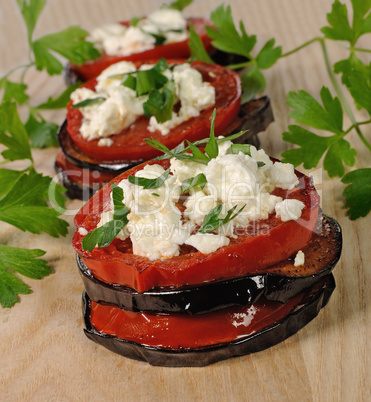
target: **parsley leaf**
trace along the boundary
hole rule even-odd
[[[6,159],[10,161],[26,159],[33,161],[28,140],[28,136],[25,128],[19,117],[15,103],[9,103],[7,102],[0,105],[0,143],[4,145],[8,148],[2,152],[2,156]]]
[[[219,151],[218,144],[215,138],[214,132],[216,113],[216,109],[214,109],[212,114],[211,121],[210,137],[205,147],[205,151],[209,158],[216,158],[218,155]]]
[[[310,95],[304,90],[299,90],[298,93],[290,92],[287,97],[287,104],[293,108],[294,110],[290,112],[290,116],[294,118],[298,123],[307,125],[319,129],[325,130],[336,133],[340,133],[342,131],[343,119],[342,108],[338,98],[332,98],[328,88],[324,87],[321,90],[321,96],[323,104],[323,107]]]
[[[344,168],[343,163],[349,166],[353,166],[355,162],[355,157],[357,153],[355,149],[351,148],[350,144],[339,135],[335,135],[327,137],[323,137],[315,134],[299,126],[291,125],[289,127],[290,132],[283,132],[283,139],[288,142],[301,146],[301,148],[291,149],[282,153],[283,158],[282,162],[287,163],[292,163],[295,167],[303,163],[305,169],[309,169],[314,168],[319,162],[324,153],[327,151],[324,161],[324,168],[327,170],[330,177],[343,176],[344,172]]]
[[[242,207],[234,214],[233,213],[237,207],[237,204],[229,210],[224,218],[218,218],[222,210],[222,204],[217,205],[217,206],[210,210],[208,214],[206,215],[202,224],[198,231],[200,233],[208,233],[213,231],[219,227],[227,223],[235,218],[246,206],[246,204]]]
[[[349,184],[344,190],[343,195],[346,199],[345,207],[349,208],[348,213],[350,219],[354,220],[360,217],[365,217],[371,210],[371,168],[366,168],[362,169],[358,169],[348,173],[340,180],[344,183]]]
[[[82,248],[90,252],[94,249],[96,245],[100,248],[107,247],[124,227],[128,222],[127,216],[131,210],[123,203],[124,196],[122,188],[111,182],[113,205],[114,203],[114,210],[113,219],[100,227],[95,229],[82,239]]]
[[[72,108],[75,109],[91,106],[102,103],[103,102],[107,99],[103,97],[97,97],[95,98],[89,98],[77,103],[72,105]]]
[[[4,93],[2,102],[9,102],[14,101],[20,105],[24,104],[29,98],[29,97],[26,92],[28,86],[22,83],[17,83],[6,80],[3,82]]]
[[[188,146],[191,151],[191,155],[185,154],[187,155],[182,155],[188,157],[186,158],[195,162],[207,165],[209,163],[210,159],[207,155],[202,152],[195,144],[190,142],[187,139],[187,142]]]
[[[282,137],[284,141],[295,144],[300,146],[300,148],[291,149],[282,153],[283,161],[281,162],[293,164],[295,167],[303,163],[304,169],[310,169],[316,167],[324,153],[325,153],[328,147],[328,137],[323,137],[315,134],[297,125],[291,125],[287,128],[291,131],[282,133]]]
[[[45,255],[44,251],[36,249],[30,250],[2,245],[0,245],[0,303],[3,308],[11,307],[19,301],[17,294],[27,294],[31,292],[30,288],[17,277],[10,270],[15,271],[25,276],[36,279],[40,279],[52,272],[47,265],[46,261],[36,258]]]
[[[41,121],[37,120],[33,114],[30,114],[29,118],[25,125],[25,127],[31,140],[31,147],[36,148],[54,147],[58,146],[57,134],[59,129],[58,125],[54,123],[48,122],[42,119]]]
[[[150,92],[148,99],[143,105],[144,114],[148,118],[153,115],[156,119],[158,123],[162,123],[166,121],[171,120],[175,99],[175,85],[173,80],[168,81],[161,92],[155,89]]]
[[[343,40],[353,42],[353,33],[348,20],[348,11],[346,5],[341,3],[339,0],[335,0],[332,6],[331,12],[327,14],[327,20],[331,27],[326,26],[326,27],[321,28],[321,32],[326,36],[324,37],[335,40]]]
[[[239,154],[239,152],[242,152],[247,155],[251,156],[251,152],[250,151],[251,145],[249,144],[232,144],[230,148],[232,154]]]
[[[211,19],[216,28],[216,29],[206,26],[208,36],[213,39],[212,43],[214,47],[226,52],[238,54],[249,58],[251,50],[253,49],[256,43],[256,35],[249,36],[246,32],[245,27],[242,21],[240,21],[240,25],[241,35],[237,30],[234,24],[231,11],[231,7],[228,5],[225,9],[223,3],[211,13]]]
[[[160,59],[151,69],[145,70],[139,70],[132,73],[128,76],[134,78],[127,78],[122,84],[136,91],[136,96],[144,95],[149,93],[153,90],[156,90],[161,88],[168,82],[168,78],[162,74],[165,70],[169,68],[168,64],[165,59]],[[134,73],[137,77],[132,77]]]
[[[190,24],[189,29],[189,46],[191,54],[191,59],[195,59],[201,61],[214,64],[214,62],[209,56],[205,49],[205,48],[202,41],[200,37],[196,32],[194,27],[193,24]]]
[[[30,172],[29,174],[25,173],[19,177],[10,190],[0,201],[0,220],[8,223],[22,230],[37,234],[43,231],[54,237],[61,235],[65,236],[67,232],[68,223],[58,218],[60,213],[52,208],[49,208],[46,202],[46,195],[48,191],[51,179],[50,177],[45,177],[40,174]]]
[[[371,32],[371,15],[369,12],[371,8],[371,0],[352,0],[353,10],[353,25],[354,37],[358,39],[361,36],[367,33]]]
[[[3,169],[0,169],[0,184],[1,182],[0,191],[0,200],[10,191],[14,183],[15,182],[25,173],[21,171],[12,170],[8,169],[1,168]]]
[[[242,93],[241,102],[242,105],[253,99],[256,94],[262,92],[266,86],[266,82],[265,78],[256,65],[254,65],[243,74],[241,78]]]
[[[42,110],[52,110],[56,109],[65,108],[70,100],[70,96],[72,92],[76,89],[81,86],[81,83],[77,83],[67,87],[59,96],[55,98],[49,97],[47,101],[37,106],[37,109]]]
[[[131,175],[128,176],[128,180],[131,184],[135,184],[136,185],[141,186],[145,189],[155,189],[160,187],[164,183],[168,176],[170,172],[170,169],[168,169],[157,178],[155,179],[150,179],[146,178],[138,177]]]
[[[353,54],[349,59],[343,60],[335,64],[334,69],[336,73],[342,73],[342,81],[346,86],[351,94],[356,104],[360,108],[365,108],[371,116],[371,69],[371,65],[367,66],[363,63]]]
[[[282,46],[274,47],[275,43],[275,39],[269,39],[263,47],[258,54],[256,58],[256,62],[259,69],[265,69],[269,68],[274,65],[281,56],[282,52]]]
[[[189,178],[183,181],[181,187],[181,193],[183,194],[193,188],[197,186],[198,186],[202,189],[204,188],[207,182],[207,180],[204,174],[200,172],[197,176]]]
[[[347,6],[338,0],[335,0],[332,6],[331,12],[327,14],[327,19],[330,25],[322,28],[321,30],[324,34],[326,38],[336,40],[344,40],[349,42],[353,46],[362,35],[371,32],[371,15],[369,12],[371,5],[370,0],[352,0],[353,10],[353,23],[350,27]]]
[[[98,58],[100,54],[93,44],[82,39],[89,33],[77,26],[72,26],[59,32],[44,36],[32,43],[32,49],[34,53],[36,66],[39,71],[45,68],[50,75],[59,74],[63,71],[63,65],[51,52],[55,52],[66,58],[70,61],[79,65],[89,60]]]
[[[171,8],[181,11],[193,2],[193,0],[175,0],[166,7]]]
[[[38,19],[45,5],[47,0],[17,0],[17,2],[24,20],[26,24],[27,30],[28,41],[31,46],[32,36]]]

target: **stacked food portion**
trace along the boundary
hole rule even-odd
[[[159,155],[160,151],[149,146],[144,139],[152,137],[171,149],[184,140],[201,140],[208,136],[210,119],[213,108],[219,113],[215,123],[215,131],[217,135],[231,133],[242,128],[250,129],[240,141],[252,141],[258,132],[264,129],[272,120],[272,113],[267,98],[252,100],[241,107],[241,83],[237,73],[218,65],[195,61],[190,63],[180,60],[169,60],[161,59],[156,62],[121,62],[111,65],[96,78],[91,80],[73,92],[67,110],[67,119],[60,129],[59,138],[61,149],[56,160],[56,170],[62,174],[64,183],[71,197],[83,198],[84,191],[91,195],[118,174],[129,168]]]
[[[96,77],[104,70],[111,65],[121,61],[134,61],[153,60],[162,58],[173,59],[186,59],[190,57],[189,39],[190,35],[190,29],[194,30],[200,38],[207,52],[212,52],[211,40],[206,33],[206,26],[212,26],[211,22],[201,18],[185,18],[180,10],[176,8],[174,4],[170,4],[168,7],[164,6],[147,16],[117,23],[107,24],[93,30],[87,39],[94,44],[102,55],[97,59],[81,65],[69,64],[66,69],[65,74],[66,81],[70,83],[78,81],[84,82]]]
[[[264,151],[247,144],[232,144],[231,139],[215,135],[215,111],[211,123],[210,137],[200,143],[182,142],[173,150],[152,139],[149,143],[156,149],[161,149],[165,155],[135,167],[119,175],[92,197],[75,217],[76,230],[73,240],[79,267],[85,284],[84,305],[85,331],[88,337],[117,353],[155,365],[176,366],[201,366],[231,357],[258,351],[280,342],[296,332],[312,319],[327,302],[335,286],[331,272],[341,253],[341,231],[336,221],[322,214],[319,207],[319,197],[310,178],[294,170],[293,166],[269,158]]]
[[[218,111],[214,129],[217,135],[225,135],[244,129],[249,129],[238,141],[258,144],[257,133],[264,130],[273,119],[269,99],[265,97],[241,103],[241,81],[238,74],[220,65],[198,61],[190,62],[190,30],[196,34],[201,46],[208,52],[212,51],[211,40],[206,34],[206,26],[211,23],[201,18],[184,18],[179,9],[191,2],[182,0],[163,7],[146,17],[133,19],[128,22],[104,26],[93,31],[87,39],[91,40],[101,52],[101,57],[80,66],[69,65],[66,72],[68,82],[81,81],[85,83],[72,94],[67,110],[66,120],[60,128],[59,139],[61,150],[57,156],[55,166],[62,179],[70,197],[86,199],[121,172],[159,155],[159,150],[151,148],[144,140],[152,137],[171,149],[185,139],[192,141],[201,140],[208,136],[210,119],[213,108]],[[232,55],[218,54],[225,63],[238,60]]]

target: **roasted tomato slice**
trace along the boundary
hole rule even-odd
[[[221,134],[237,116],[240,108],[241,86],[238,74],[221,66],[200,62],[192,62],[191,66],[201,72],[204,80],[209,82],[216,89],[216,100],[215,105],[202,111],[199,116],[191,118],[172,129],[168,135],[162,135],[159,131],[151,132],[146,129],[150,121],[144,116],[140,117],[130,126],[121,132],[110,137],[114,141],[112,145],[107,147],[98,146],[98,139],[89,141],[80,134],[82,115],[80,111],[72,108],[72,101],[68,106],[67,111],[68,131],[74,144],[85,154],[101,162],[122,162],[143,161],[151,159],[162,154],[144,142],[145,138],[155,138],[171,149],[187,138],[191,142],[207,137],[210,131],[210,119],[213,109],[217,108],[217,116],[215,122],[215,135]],[[96,81],[92,80],[84,85],[90,89],[94,89]]]
[[[133,254],[130,240],[122,241],[116,239],[107,247],[100,249],[96,248],[90,253],[81,249],[82,234],[77,230],[73,239],[73,246],[84,262],[96,278],[104,282],[128,286],[141,292],[154,288],[171,286],[178,288],[187,285],[194,285],[216,280],[240,277],[259,272],[263,272],[269,266],[286,259],[307,246],[311,240],[317,222],[319,205],[319,197],[310,178],[296,171],[300,183],[292,190],[286,190],[276,189],[273,194],[285,198],[294,198],[303,202],[305,206],[299,219],[283,222],[273,214],[267,219],[252,222],[236,239],[231,239],[230,244],[208,254],[182,249],[179,256],[163,260],[153,260]],[[111,185],[107,185],[92,197],[76,215],[75,222],[77,229],[82,228],[89,232],[95,228],[100,220],[100,216],[110,202]],[[120,175],[112,181],[116,184],[152,162],[146,162]],[[160,161],[164,168],[169,168],[169,160]]]
[[[105,69],[111,65],[120,61],[138,61],[165,58],[167,59],[172,58],[186,59],[190,57],[189,39],[179,42],[156,46],[152,49],[138,53],[134,53],[128,56],[124,56],[102,55],[98,60],[91,61],[79,66],[73,64],[69,65],[67,74],[76,76],[76,78],[82,81],[86,81],[96,77]],[[187,18],[188,26],[192,24],[200,37],[208,53],[212,50],[211,39],[207,36],[205,27],[212,25],[210,21],[202,18]],[[120,23],[126,26],[130,26],[130,22],[126,21]]]

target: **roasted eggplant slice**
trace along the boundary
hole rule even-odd
[[[298,331],[319,314],[320,309],[326,305],[335,287],[334,275],[330,274],[324,277],[312,287],[284,303],[268,301],[261,297],[253,306],[233,307],[206,314],[193,316],[180,314],[160,315],[148,315],[120,310],[118,307],[92,302],[84,291],[83,296],[83,311],[86,328],[85,333],[87,337],[114,352],[130,358],[147,362],[152,365],[176,367],[191,366],[205,366],[232,357],[244,355],[260,351],[281,342]]]
[[[330,217],[322,215],[319,221],[319,231],[313,235],[313,241],[304,251],[306,263],[302,266],[295,267],[293,258],[285,261],[267,269],[267,272],[257,275],[216,282],[178,289],[161,288],[141,293],[125,286],[108,284],[96,279],[83,262],[77,255],[77,263],[89,298],[96,302],[105,302],[114,304],[123,309],[136,312],[140,311],[156,313],[178,313],[195,314],[204,313],[236,305],[250,305],[255,303],[260,297],[265,296],[266,299],[283,303],[314,284],[324,276],[330,273],[340,258],[342,246],[342,238],[341,229],[337,221]]]

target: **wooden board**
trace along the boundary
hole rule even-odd
[[[0,227],[0,243],[12,246],[47,249],[46,257],[54,273],[41,281],[26,279],[34,293],[21,297],[21,302],[11,309],[0,309],[0,400],[60,401],[81,400],[187,400],[238,401],[242,400],[359,401],[371,400],[370,377],[370,348],[371,328],[370,305],[371,217],[352,222],[346,217],[342,198],[343,184],[338,180],[329,180],[325,172],[318,168],[312,172],[322,197],[322,208],[339,221],[344,231],[344,246],[342,258],[335,271],[337,288],[329,304],[316,319],[296,335],[271,349],[252,355],[221,362],[205,368],[158,368],[118,356],[87,340],[82,331],[81,301],[82,283],[75,264],[75,257],[71,245],[73,215],[82,203],[70,200],[65,217],[71,224],[69,235],[61,239],[27,234],[3,223]],[[243,19],[249,33],[257,33],[259,47],[273,36],[287,51],[320,34],[319,30],[326,22],[326,14],[331,8],[331,0],[298,1],[294,0],[231,0],[234,18]],[[285,94],[291,90],[305,89],[317,97],[322,85],[330,86],[319,44],[314,44],[297,54],[283,59],[267,73],[267,94],[271,97],[276,121],[259,137],[267,152],[277,157],[290,145],[282,141],[281,134],[292,121],[288,116],[289,109],[285,104]],[[99,24],[145,14],[158,7],[162,1],[140,0],[133,1],[115,0],[49,0],[34,37],[62,29],[71,24],[79,24],[89,29]],[[15,1],[3,1],[0,6],[0,74],[27,60],[25,33]],[[50,78],[40,72],[31,72],[27,77],[35,105],[62,91],[63,85],[61,77]],[[53,176],[53,165],[56,149],[34,152],[37,169]],[[211,10],[220,4],[219,0],[196,0],[186,14],[209,16]],[[370,154],[353,134],[350,141],[359,151],[356,167],[370,166]],[[343,48],[333,44],[329,53],[333,62],[345,56]],[[46,115],[59,124],[63,119],[63,110]],[[371,141],[370,127],[363,131]],[[346,118],[345,126],[351,125]]]

